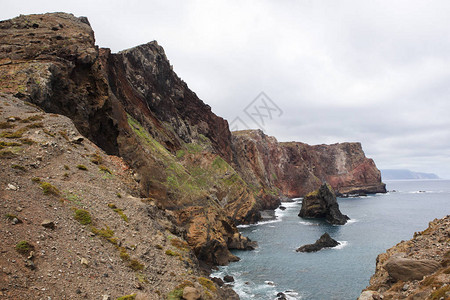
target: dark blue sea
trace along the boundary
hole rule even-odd
[[[428,227],[428,222],[436,218],[441,218],[450,213],[450,180],[409,181],[387,181],[388,193],[355,198],[338,198],[341,212],[348,215],[351,219],[345,226],[333,226],[323,221],[304,219],[297,216],[301,207],[301,198],[283,204],[287,209],[283,211],[278,208],[275,212],[277,219],[239,228],[242,234],[258,242],[259,246],[255,251],[233,251],[242,260],[219,269],[212,276],[232,275],[235,279],[233,287],[242,299],[276,299],[277,292],[283,292],[291,299],[325,300],[330,299],[356,299],[369,282],[370,277],[374,272],[377,255],[401,241],[411,239],[415,231],[422,231]],[[299,246],[315,242],[324,232],[328,232],[330,236],[341,243],[339,247],[327,249],[314,253],[300,253],[294,252]]]

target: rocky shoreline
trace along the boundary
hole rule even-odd
[[[429,223],[429,227],[424,231],[415,233],[413,239],[406,241],[402,241],[377,257],[375,274],[370,278],[370,286],[360,295],[359,300],[386,299],[426,299],[437,300],[450,299],[450,215],[440,219],[436,219]]]

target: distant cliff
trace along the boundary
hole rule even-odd
[[[440,178],[436,174],[430,173],[416,172],[405,169],[383,169],[379,171],[381,171],[382,177],[385,180],[400,180],[421,179],[438,179]]]
[[[201,261],[211,264],[226,264],[237,259],[228,249],[250,249],[255,244],[239,234],[235,224],[256,222],[260,217],[259,209],[275,208],[283,197],[301,196],[319,187],[322,181],[327,181],[340,193],[367,192],[385,192],[384,185],[373,161],[365,157],[359,143],[310,146],[299,142],[281,143],[259,131],[230,133],[227,121],[218,116],[175,74],[161,46],[152,42],[114,54],[95,45],[94,33],[86,17],[77,18],[69,14],[56,13],[52,14],[23,16],[0,22],[0,92],[28,101],[50,113],[61,114],[70,118],[80,133],[92,141],[108,154],[120,156],[130,167],[139,186],[140,196],[154,202],[162,210],[170,210],[176,217],[177,224],[185,228],[185,237],[191,249]]]
[[[319,188],[324,181],[328,182],[336,192],[341,194],[356,193],[386,193],[385,186],[381,181],[381,175],[372,159],[366,158],[360,143],[344,143],[329,145],[320,145],[312,146],[298,142],[279,143],[274,137],[269,137],[259,130],[233,131],[233,149],[237,167],[245,181],[256,190],[263,190],[269,195],[284,195],[288,197],[299,197]],[[264,202],[269,208],[273,203],[270,199]]]

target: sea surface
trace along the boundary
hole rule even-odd
[[[333,226],[323,221],[299,218],[298,214],[301,207],[301,197],[291,202],[282,203],[286,210],[275,209],[276,219],[249,226],[239,226],[242,234],[258,242],[259,246],[255,251],[232,251],[242,260],[221,268],[210,276],[232,275],[236,281],[231,285],[242,299],[275,299],[278,292],[284,292],[288,299],[324,300],[329,299],[356,299],[364,288],[369,285],[369,279],[374,272],[377,255],[401,241],[411,239],[414,232],[426,229],[430,220],[450,215],[450,180],[429,180],[423,181],[410,180],[406,181],[386,181],[388,193],[354,198],[337,198],[341,212],[352,218],[345,226]],[[338,247],[325,249],[315,253],[298,253],[294,251],[301,245],[313,243],[326,231],[330,236],[341,243]]]

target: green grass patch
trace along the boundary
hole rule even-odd
[[[32,179],[35,182],[39,182],[40,184],[41,189],[43,190],[44,195],[60,195],[60,193],[59,189],[54,186],[50,183],[46,182],[41,182],[39,178],[39,181],[35,181]]]
[[[21,144],[16,142],[8,142],[0,141],[0,149],[7,147],[12,147],[21,146]]]
[[[25,172],[28,170],[24,167],[24,166],[16,164],[13,164],[11,167],[11,168]]]
[[[32,116],[31,116],[25,119],[20,120],[21,123],[29,123],[37,121],[40,121],[44,119],[44,117],[40,115],[34,115]]]
[[[210,279],[204,277],[200,277],[197,279],[200,284],[205,288],[213,292],[217,292],[215,291],[217,290],[214,284]]]
[[[180,159],[184,157],[186,153],[185,150],[180,150],[176,151],[176,156],[179,160]]]
[[[15,218],[19,219],[18,218],[16,215],[7,213],[6,212],[5,217],[6,219],[11,221],[15,219]]]
[[[23,255],[27,255],[32,251],[34,250],[34,246],[29,243],[30,242],[24,241],[20,241],[20,242],[16,244],[15,249],[17,252]]]
[[[26,128],[34,129],[35,128],[43,128],[44,126],[44,124],[40,122],[38,123],[33,123],[26,126]]]
[[[101,165],[103,162],[103,158],[97,153],[93,153],[95,154],[91,154],[91,162],[97,165]]]
[[[107,167],[103,165],[99,165],[99,169],[100,171],[108,174],[112,174],[112,171],[107,168]]]
[[[43,127],[43,132],[49,136],[51,137],[55,137],[55,134],[44,128]]]
[[[135,259],[131,259],[128,264],[127,266],[133,270],[136,271],[143,270],[145,266],[139,262],[139,261]]]
[[[23,138],[19,140],[23,143],[23,144],[30,145],[34,144],[36,142],[31,139],[27,138]]]
[[[129,222],[128,218],[125,213],[124,213],[122,209],[118,208],[117,208],[115,204],[109,203],[108,206],[110,208],[115,212],[119,214],[119,215],[125,222]]]
[[[22,137],[23,135],[27,130],[27,128],[22,128],[18,130],[13,132],[9,131],[4,132],[0,134],[0,137],[4,138],[13,139],[17,139]]]
[[[170,300],[179,300],[184,298],[182,298],[183,294],[183,289],[174,289],[168,294],[167,299]]]
[[[78,221],[79,223],[83,225],[87,225],[91,223],[92,221],[90,213],[86,210],[82,209],[77,209],[76,211],[75,209],[74,219]]]
[[[87,167],[81,164],[80,164],[76,166],[79,170],[87,171],[88,170]]]
[[[185,251],[189,251],[190,249],[189,245],[184,241],[181,240],[177,238],[174,238],[170,240],[171,245],[179,249],[180,250]]]
[[[132,295],[128,295],[122,296],[116,299],[119,300],[135,300],[136,298],[136,294],[130,294]]]
[[[165,251],[165,254],[169,256],[181,257],[181,254],[177,252],[173,251],[169,249]]]

